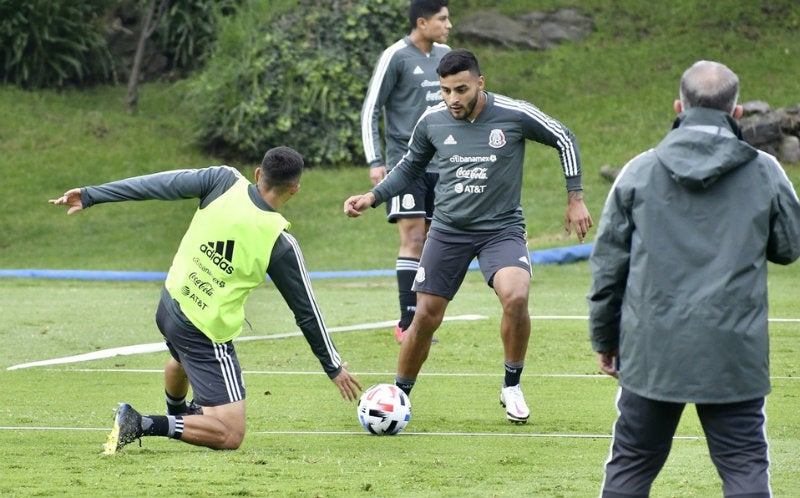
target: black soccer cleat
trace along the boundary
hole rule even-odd
[[[203,408],[199,405],[194,402],[194,400],[192,400],[186,404],[186,412],[180,415],[203,415]]]
[[[114,454],[120,449],[138,439],[141,445],[141,436],[143,435],[142,424],[142,416],[127,403],[120,403],[115,412],[115,418],[113,427],[104,444],[104,454],[109,455]]]

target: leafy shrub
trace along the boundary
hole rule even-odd
[[[25,88],[62,87],[73,84],[104,82],[113,78],[113,64],[98,22],[110,0],[0,0],[0,44],[3,48],[0,69],[0,79],[6,83],[12,83]]]
[[[188,101],[197,112],[199,141],[215,154],[258,162],[267,148],[277,145],[289,145],[300,151],[309,165],[335,165],[362,161],[360,134],[360,110],[373,67],[381,51],[409,31],[407,17],[408,0],[332,0],[324,3],[311,0],[301,0],[296,8],[282,16],[270,19],[274,2],[267,0],[247,0],[238,13],[222,22],[217,49],[202,74],[192,83]]]
[[[218,26],[217,19],[222,16],[233,14],[240,0],[170,0],[156,34],[157,39],[162,51],[168,58],[170,67],[189,70],[202,67],[216,40]]]

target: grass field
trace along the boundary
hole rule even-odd
[[[5,299],[0,300],[0,496],[85,496],[476,497],[596,497],[614,418],[615,381],[598,373],[586,330],[588,267],[585,262],[535,268],[531,304],[534,330],[522,383],[533,414],[528,426],[508,425],[497,399],[502,378],[498,303],[474,271],[453,303],[413,395],[413,419],[398,437],[372,438],[356,423],[355,404],[343,402],[296,331],[291,314],[270,284],[257,291],[247,304],[251,326],[237,346],[248,386],[248,434],[239,452],[215,452],[153,437],[110,458],[100,455],[116,402],[127,401],[144,412],[163,412],[161,369],[167,357],[164,351],[10,370],[14,366],[160,341],[153,319],[161,282],[0,279]],[[681,72],[697,58],[715,59],[729,64],[742,78],[742,100],[763,100],[777,108],[798,104],[800,3],[790,0],[763,2],[677,0],[673,2],[582,0],[542,0],[536,10],[576,6],[595,20],[595,31],[587,40],[542,52],[475,47],[490,90],[529,100],[568,125],[578,137],[583,158],[587,205],[597,221],[609,184],[597,174],[603,164],[618,166],[662,138],[674,118],[671,107]],[[4,207],[0,215],[0,268],[165,271],[195,206],[193,201],[132,203],[99,207],[69,218],[45,202],[68,188],[167,169],[221,164],[225,161],[202,153],[191,137],[192,113],[183,106],[185,83],[141,85],[138,115],[124,113],[125,87],[99,87],[84,91],[28,92],[0,85],[0,166]],[[397,234],[378,211],[350,221],[341,214],[342,200],[369,187],[364,167],[307,170],[300,193],[285,208],[311,271],[384,269],[393,268]],[[800,265],[769,268],[773,393],[767,398],[774,496],[800,496],[800,431],[796,415],[800,393],[798,285]],[[334,339],[353,372],[367,385],[392,380],[398,349],[388,326],[368,327],[397,319],[393,278],[323,279],[313,283]],[[523,199],[532,250],[576,243],[561,233],[565,196],[555,153],[533,144],[527,152]],[[670,458],[653,490],[653,497],[720,497],[722,493],[694,412],[687,408]],[[451,7],[458,47],[458,21],[488,3],[465,0]],[[496,9],[512,16],[530,10],[530,0],[497,1]],[[787,174],[800,186],[800,164],[786,164]],[[253,165],[235,165],[251,177]],[[464,315],[480,315],[478,320],[456,320]]]
[[[7,298],[2,303],[0,378],[4,401],[0,416],[0,496],[160,496],[419,497],[580,497],[597,495],[614,415],[616,383],[599,374],[587,340],[585,294],[588,287],[588,265],[584,263],[536,267],[531,308],[534,332],[522,384],[533,413],[527,426],[509,425],[497,400],[502,372],[498,305],[476,271],[470,273],[462,291],[453,302],[413,394],[413,417],[406,431],[395,437],[372,437],[362,430],[355,416],[355,404],[342,401],[301,338],[277,292],[267,284],[248,301],[248,317],[253,326],[237,345],[248,388],[248,434],[239,452],[215,452],[159,438],[148,438],[110,458],[100,454],[116,402],[127,401],[144,412],[163,413],[161,369],[168,356],[159,352],[10,370],[14,365],[160,341],[153,319],[160,283],[14,279],[2,282]],[[797,361],[798,318],[794,291],[800,271],[796,267],[770,267],[773,394],[767,397],[774,495],[791,497],[800,487],[800,430],[796,423],[796,401],[800,395]],[[313,283],[338,347],[364,384],[392,381],[398,348],[388,326],[354,331],[356,325],[392,321],[394,314],[392,278],[322,279]],[[722,495],[695,413],[688,407],[670,458],[653,490],[653,497],[702,497]],[[458,320],[465,315],[481,315],[477,320]]]

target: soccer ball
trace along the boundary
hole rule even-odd
[[[357,408],[358,419],[363,427],[373,435],[395,435],[405,428],[411,417],[411,405],[408,396],[397,386],[389,384],[376,384],[365,390],[360,399]]]

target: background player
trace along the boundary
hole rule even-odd
[[[450,50],[444,43],[451,28],[446,0],[412,0],[409,9],[410,34],[383,51],[375,67],[361,113],[362,138],[366,159],[369,165],[371,182],[375,186],[400,159],[405,151],[415,122],[426,109],[441,102],[441,95],[436,68],[442,56]],[[434,167],[386,204],[388,222],[397,224],[400,238],[400,244],[396,264],[400,318],[394,332],[398,341],[402,341],[404,332],[410,324],[416,307],[416,293],[411,290],[432,214],[436,173]],[[379,120],[383,109],[386,145],[385,158],[381,156]]]

